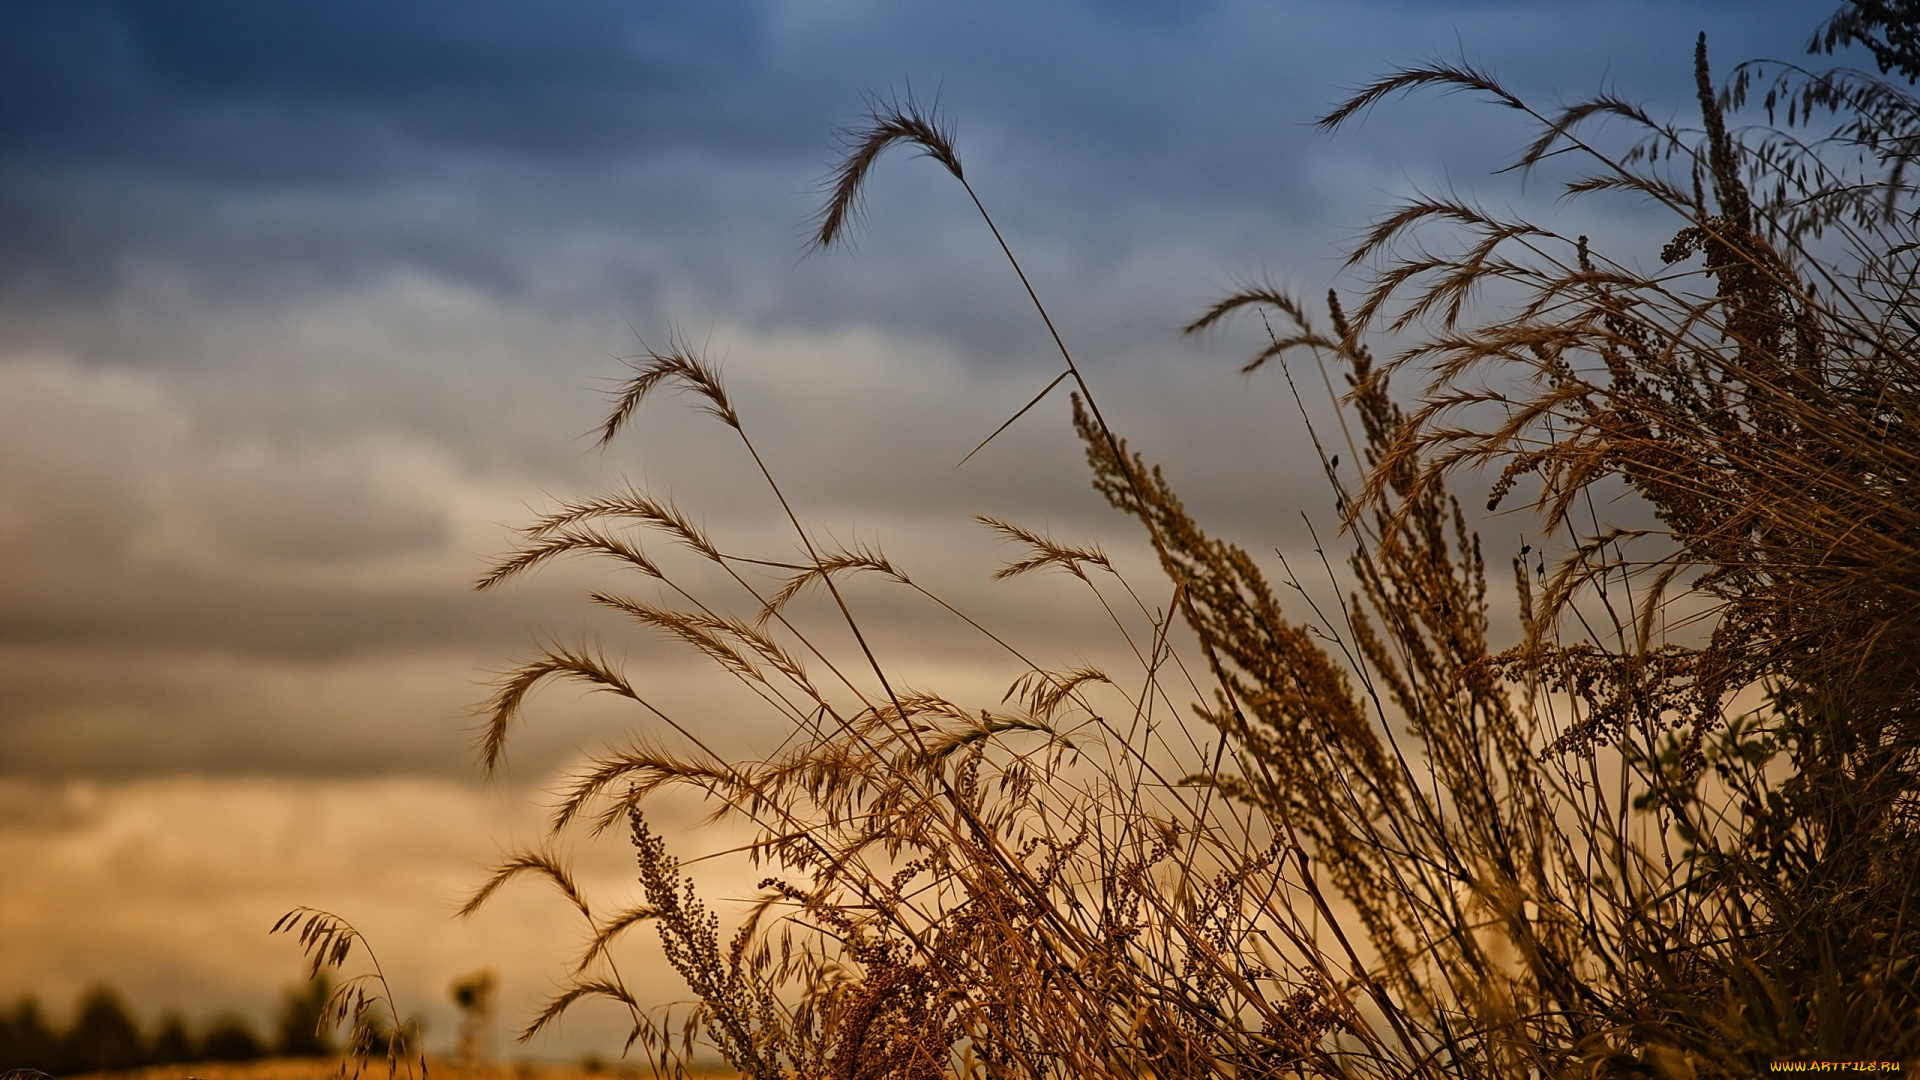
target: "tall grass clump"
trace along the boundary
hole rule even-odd
[[[617,1001],[654,1066],[676,1076],[702,1048],[755,1080],[962,1076],[1752,1076],[1783,1060],[1920,1061],[1915,694],[1920,606],[1920,394],[1911,290],[1920,268],[1902,167],[1918,128],[1907,91],[1871,75],[1748,65],[1719,93],[1697,46],[1698,127],[1668,124],[1614,95],[1540,112],[1469,65],[1427,64],[1375,81],[1321,121],[1330,130],[1407,90],[1469,91],[1534,124],[1519,170],[1566,169],[1569,196],[1625,196],[1670,223],[1662,252],[1623,252],[1451,199],[1418,199],[1381,219],[1352,253],[1361,286],[1319,315],[1287,293],[1258,287],[1221,299],[1190,331],[1257,309],[1283,326],[1247,367],[1312,362],[1340,371],[1349,467],[1312,440],[1341,508],[1347,579],[1323,561],[1306,581],[1204,531],[1164,476],[1118,437],[1053,322],[1062,381],[1099,491],[1140,525],[1166,581],[1126,581],[1100,548],[983,518],[1022,551],[997,577],[1067,574],[1092,595],[1133,664],[1125,670],[1052,666],[977,623],[879,550],[823,543],[787,498],[712,366],[678,343],[638,358],[601,436],[610,443],[658,390],[685,392],[741,445],[790,524],[800,558],[733,551],[671,502],[634,488],[564,505],[534,522],[482,588],[575,554],[613,561],[649,591],[594,590],[591,600],[705,655],[781,720],[785,737],[766,759],[726,757],[598,651],[553,646],[506,678],[491,703],[482,756],[495,766],[532,688],[559,679],[630,700],[647,741],[599,754],[562,795],[552,829],[625,832],[635,849],[638,891],[625,908],[598,910],[547,848],[513,855],[473,898],[469,911],[520,875],[555,884],[591,931],[566,986],[526,1030],[529,1037],[586,997]],[[997,701],[955,700],[890,672],[842,583],[865,573],[982,633],[1006,655],[1008,691]],[[710,908],[646,813],[650,798],[687,790],[748,835],[762,895],[737,911]],[[841,240],[870,171],[891,147],[919,150],[967,186],[953,134],[912,104],[882,104],[849,140],[815,239]],[[1510,568],[1522,622],[1517,640],[1492,642],[1487,560],[1450,483],[1490,484],[1486,509],[1525,508],[1531,540]],[[615,962],[618,940],[645,924],[694,999],[679,1018],[646,1008]],[[660,541],[689,551],[718,593],[648,553]],[[1761,92],[1770,120],[1743,132],[1727,116]],[[1044,319],[1046,310],[983,205],[973,200]],[[1394,378],[1418,384],[1405,405],[1388,391]]]

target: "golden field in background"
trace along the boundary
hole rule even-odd
[[[342,1061],[337,1058],[275,1058],[248,1062],[211,1062],[149,1066],[138,1069],[85,1074],[67,1080],[265,1080],[334,1080],[342,1075]],[[609,1080],[653,1075],[643,1062],[619,1061],[597,1067],[587,1064],[488,1063],[469,1066],[429,1058],[427,1075],[433,1080]],[[375,1059],[360,1074],[362,1080],[386,1080],[385,1060]],[[735,1080],[736,1072],[720,1069],[711,1072],[697,1071],[690,1074],[698,1080]],[[395,1076],[403,1078],[410,1074],[403,1068]],[[350,1062],[344,1075],[354,1076]],[[417,1066],[412,1075],[418,1077]]]

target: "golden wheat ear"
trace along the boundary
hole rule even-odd
[[[900,102],[871,101],[867,123],[841,131],[843,154],[823,185],[831,196],[818,217],[818,226],[812,238],[813,247],[825,248],[842,239],[847,228],[859,219],[863,187],[870,171],[884,150],[898,142],[918,147],[922,155],[939,161],[956,179],[965,180],[954,143],[952,127],[941,121],[937,105],[923,108],[910,97]]]
[[[544,878],[563,895],[590,925],[595,925],[589,905],[567,865],[554,852],[544,849],[523,849],[512,853],[496,866],[487,881],[475,890],[457,912],[461,918],[469,917],[479,910],[503,886],[517,877],[525,875]]]
[[[1264,366],[1267,362],[1295,348],[1324,349],[1338,355],[1344,342],[1323,335],[1315,328],[1305,308],[1294,297],[1269,283],[1262,281],[1247,284],[1213,304],[1201,315],[1182,328],[1182,334],[1193,335],[1205,332],[1242,309],[1253,308],[1263,312],[1270,310],[1279,312],[1294,329],[1279,335],[1268,325],[1269,344],[1241,367],[1241,374],[1250,374]]]
[[[626,360],[634,374],[612,395],[616,406],[599,431],[595,445],[602,448],[610,444],[647,396],[664,383],[693,393],[701,399],[700,408],[737,431],[741,425],[716,369],[695,350],[676,338],[663,353],[641,345],[647,350],[644,356]]]
[[[1087,580],[1083,565],[1091,565],[1112,572],[1113,568],[1107,557],[1097,546],[1077,547],[1057,542],[1049,537],[1026,528],[988,515],[975,515],[975,520],[1006,537],[1028,547],[1031,553],[1023,558],[1003,565],[993,573],[994,580],[1003,580],[1046,567],[1057,566],[1083,581]]]
[[[1427,88],[1438,88],[1447,92],[1477,92],[1493,98],[1500,105],[1523,112],[1534,113],[1528,105],[1509,91],[1491,74],[1466,63],[1435,63],[1405,68],[1367,84],[1336,108],[1314,122],[1323,131],[1332,132],[1354,117],[1368,112],[1385,99]]]

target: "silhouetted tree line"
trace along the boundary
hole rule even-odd
[[[33,1069],[56,1075],[196,1061],[245,1061],[270,1056],[325,1056],[335,1049],[316,1029],[331,989],[323,979],[286,991],[271,1038],[260,1034],[243,1018],[231,1014],[215,1017],[197,1034],[178,1013],[164,1013],[151,1033],[144,1031],[118,992],[101,985],[83,995],[67,1030],[57,1030],[42,1012],[36,999],[28,995],[0,1015],[0,1070]]]

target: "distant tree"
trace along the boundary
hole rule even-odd
[[[206,1061],[241,1061],[258,1059],[266,1055],[266,1047],[245,1019],[232,1015],[215,1018],[206,1033],[200,1055]]]
[[[37,1000],[29,996],[21,998],[0,1020],[0,1069],[37,1069],[50,1071],[60,1066],[60,1040],[41,1014]]]
[[[159,1064],[181,1063],[196,1060],[199,1056],[184,1019],[177,1013],[170,1012],[162,1015],[148,1052],[148,1063]]]
[[[291,987],[285,993],[277,1025],[276,1052],[284,1056],[327,1056],[333,1052],[332,1043],[320,1029],[322,1018],[332,989],[328,978],[321,976],[300,987]]]
[[[97,986],[87,991],[81,1000],[73,1024],[62,1041],[62,1061],[66,1071],[83,1072],[130,1068],[145,1063],[146,1049],[139,1027],[116,992],[106,986]]]

